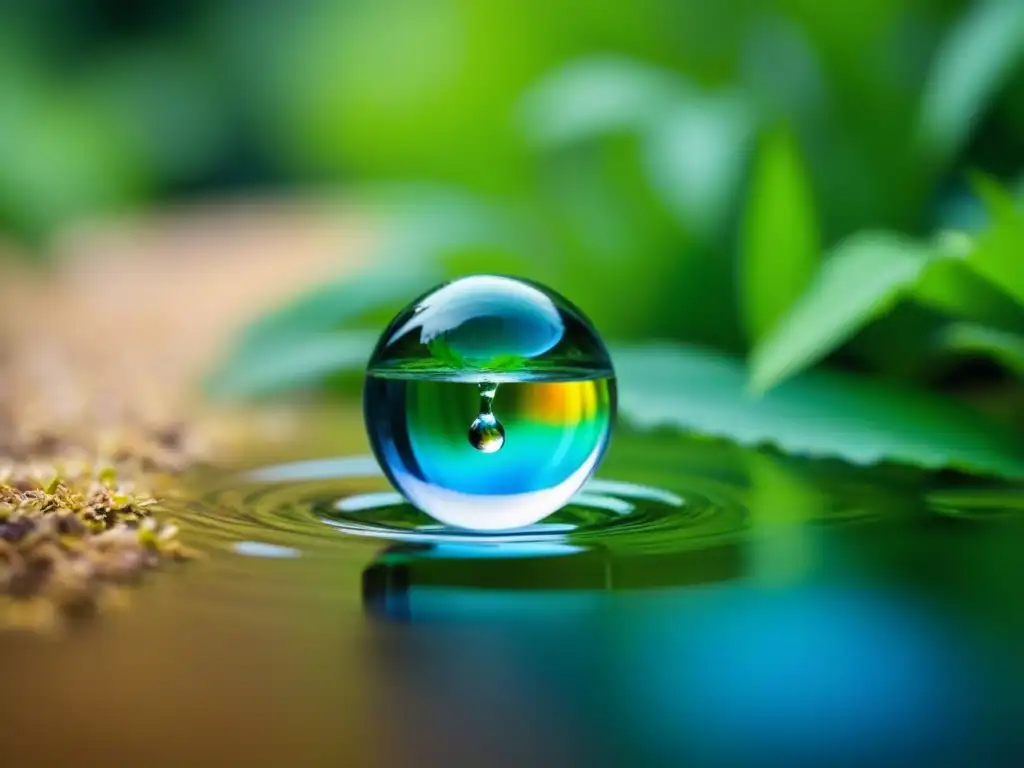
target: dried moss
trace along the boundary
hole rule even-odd
[[[264,307],[312,285],[338,269],[338,232],[349,238],[366,228],[325,222],[319,212],[261,203],[252,209],[232,205],[211,217],[209,209],[106,223],[84,223],[58,237],[51,270],[23,270],[13,262],[0,263],[0,295],[5,323],[0,324],[0,483],[4,493],[0,563],[0,628],[58,626],[81,605],[86,613],[121,604],[130,592],[122,587],[154,566],[181,556],[173,531],[147,492],[174,493],[173,476],[198,464],[232,464],[234,456],[295,436],[292,415],[263,411],[260,416],[213,407],[201,400],[194,386],[239,327]],[[218,258],[185,260],[166,256],[183,252],[216,253]],[[281,237],[266,238],[268,219]]]
[[[17,465],[0,470],[0,628],[51,629],[70,619],[91,616],[104,607],[122,602],[117,590],[138,582],[144,573],[167,562],[186,561],[195,555],[178,540],[177,525],[161,521],[151,513],[156,500],[122,480],[111,466],[95,468],[80,465],[72,471],[53,475],[51,465]]]

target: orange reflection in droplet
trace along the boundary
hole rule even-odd
[[[580,422],[592,418],[598,410],[598,389],[593,381],[539,383],[530,385],[524,393],[523,410],[531,420],[552,424]]]

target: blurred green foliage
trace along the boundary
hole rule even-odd
[[[789,134],[781,130],[766,134],[750,184],[740,264],[740,299],[749,342],[754,343],[768,334],[783,315],[805,290],[819,264],[820,248],[817,219],[813,206],[812,193],[797,150]]]
[[[982,420],[939,417],[951,400],[920,413],[904,390],[945,389],[976,380],[1014,393],[1002,419],[1021,418],[1021,350],[1024,345],[1024,216],[1020,203],[1024,124],[1024,4],[1017,0],[638,0],[632,3],[441,0],[304,0],[291,4],[237,0],[129,5],[108,0],[18,0],[5,6],[0,45],[5,100],[0,104],[0,225],[28,237],[40,237],[75,216],[208,189],[265,184],[343,185],[381,218],[383,235],[375,271],[343,284],[326,286],[250,328],[213,384],[219,393],[253,394],[321,384],[361,362],[362,346],[398,307],[439,279],[472,272],[504,272],[539,279],[571,297],[619,347],[645,387],[653,385],[629,350],[649,338],[668,341],[648,367],[677,361],[654,381],[667,395],[660,423],[859,460],[874,456],[1012,474],[1021,467],[1019,451]],[[732,371],[749,358],[747,384],[738,388],[699,374],[708,356]],[[842,386],[802,371],[823,361],[845,371]],[[721,387],[713,420],[692,411],[714,385]],[[629,413],[631,378],[623,371],[624,411]],[[853,438],[856,423],[876,427]],[[795,440],[792,423],[811,431]],[[851,386],[859,394],[826,398]]]

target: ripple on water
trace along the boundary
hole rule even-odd
[[[368,544],[417,547],[418,558],[431,546],[434,558],[522,558],[571,554],[591,550],[628,558],[669,555],[739,543],[752,528],[771,524],[775,517],[759,507],[752,515],[746,501],[761,499],[737,477],[729,478],[680,474],[674,466],[662,474],[671,479],[671,488],[610,478],[591,479],[571,503],[544,520],[523,528],[498,532],[469,531],[445,527],[405,501],[403,497],[391,490],[372,456],[351,456],[295,462],[256,469],[221,480],[220,484],[181,510],[183,521],[201,542],[250,557],[285,559]],[[813,497],[813,506],[798,524],[826,524],[872,519],[883,512],[857,494],[828,489]],[[942,494],[929,499],[936,509],[954,508]],[[959,497],[955,508],[962,514],[967,505]],[[639,476],[653,477],[645,464]],[[979,496],[971,496],[980,509]]]
[[[188,527],[202,540],[247,556],[287,558],[315,548],[337,546],[339,533],[350,539],[415,544],[460,544],[469,547],[502,547],[506,557],[536,555],[539,551],[564,553],[595,547],[617,552],[653,552],[682,550],[743,533],[748,517],[734,490],[721,482],[689,480],[683,492],[613,479],[592,479],[569,505],[539,523],[519,529],[486,533],[444,527],[390,490],[376,462],[369,455],[297,462],[257,469],[229,479],[179,511]]]
[[[373,457],[367,455],[300,461],[252,470],[227,480],[224,486],[196,502],[196,524],[208,533],[236,542],[251,541],[283,546],[331,545],[330,531],[355,539],[415,543],[457,543],[500,546],[561,543],[626,552],[669,552],[704,546],[709,542],[740,537],[750,529],[753,520],[746,505],[749,489],[734,481],[672,473],[672,489],[608,478],[593,478],[567,506],[538,523],[523,528],[498,532],[469,531],[445,527],[415,508],[389,487]],[[803,523],[838,523],[875,518],[882,510],[841,498],[848,494],[822,493],[815,510]]]
[[[410,505],[397,493],[385,491],[346,494],[314,504],[313,513],[325,524],[344,534],[403,542],[428,544],[459,543],[468,545],[513,546],[526,551],[539,544],[593,545],[616,549],[637,545],[647,548],[657,543],[677,549],[710,536],[721,536],[742,531],[745,526],[745,515],[741,505],[716,498],[696,489],[690,490],[683,496],[668,490],[618,480],[592,479],[569,505],[542,521],[522,528],[499,532],[468,531],[445,527]],[[370,466],[361,460],[334,463],[333,471],[345,471],[350,475],[365,474]],[[323,463],[292,468],[284,472],[294,478],[303,470],[320,477],[326,468]],[[372,474],[380,474],[374,465]]]
[[[468,531],[444,527],[393,492],[372,456],[358,456],[281,464],[215,480],[206,493],[177,511],[191,543],[228,556],[215,559],[222,585],[229,582],[250,591],[284,591],[299,597],[319,588],[327,565],[333,578],[360,576],[364,610],[392,619],[478,618],[504,606],[502,616],[516,615],[511,606],[530,611],[566,610],[563,598],[581,608],[610,591],[635,596],[640,592],[756,578],[763,565],[765,541],[793,543],[792,529],[874,520],[891,515],[895,519],[920,508],[920,496],[911,497],[869,484],[862,474],[823,473],[795,466],[784,482],[744,472],[745,463],[725,465],[730,471],[712,472],[703,464],[671,459],[657,450],[607,467],[622,478],[592,479],[568,505],[544,520],[524,528],[499,532]],[[936,494],[929,501],[939,506],[950,499]]]

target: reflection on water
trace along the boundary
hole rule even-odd
[[[631,640],[634,659],[649,642],[657,641],[675,649],[654,672],[649,665],[617,666],[611,676],[628,691],[651,698],[660,717],[632,719],[649,743],[669,753],[683,749],[716,762],[750,761],[769,749],[782,764],[834,764],[837,756],[852,763],[871,764],[898,756],[913,763],[953,755],[971,757],[982,744],[970,744],[982,723],[981,667],[972,660],[951,627],[904,601],[868,589],[833,587],[795,588],[778,592],[738,587],[717,595],[679,595],[673,609],[639,625],[642,630]],[[683,732],[667,728],[674,719]]]
[[[460,740],[463,754],[481,758],[509,734],[507,716],[516,723],[516,736],[530,745],[550,739],[564,749],[579,749],[598,764],[795,765],[1001,764],[1017,748],[1013,717],[1021,714],[1012,687],[1002,685],[993,670],[1007,663],[1008,656],[987,657],[985,648],[946,619],[874,590],[830,586],[773,591],[736,585],[664,591],[632,602],[596,599],[590,592],[563,592],[548,596],[499,593],[493,603],[472,590],[451,590],[435,602],[434,621],[393,636],[377,662],[388,668],[399,659],[403,684],[386,689],[387,709],[413,720],[434,738],[408,745],[405,757],[438,760],[450,754],[450,740]],[[517,722],[524,712],[541,708],[558,717],[559,733],[551,735],[539,721]],[[413,603],[389,605],[389,617],[404,609],[416,613]],[[416,586],[407,584],[398,593],[411,594]],[[478,623],[459,624],[473,613]],[[481,717],[480,707],[500,717]]]
[[[234,477],[206,478],[167,510],[208,557],[184,573],[151,581],[130,609],[60,641],[0,636],[8,670],[1,712],[9,732],[3,765],[118,763],[154,753],[168,764],[659,765],[1021,764],[1021,732],[1024,557],[1024,490],[992,486],[936,487],[932,479],[906,470],[794,462],[702,441],[624,433],[613,446],[601,475],[567,509],[529,529],[489,536],[445,530],[393,496],[371,459],[357,457],[284,464]],[[93,718],[68,718],[55,735],[49,710],[26,702],[49,702],[60,711],[117,712],[118,738],[98,739]]]
[[[377,618],[411,622],[442,621],[478,621],[483,617],[511,622],[525,616],[548,615],[563,618],[573,611],[601,605],[609,595],[622,590],[645,590],[724,582],[741,578],[744,572],[744,552],[737,542],[652,557],[632,558],[620,556],[600,547],[584,548],[561,544],[498,546],[443,543],[435,545],[404,545],[388,548],[363,571],[363,597],[367,610]]]

